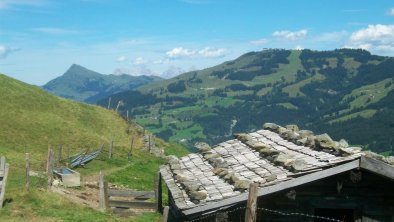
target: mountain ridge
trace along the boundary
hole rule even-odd
[[[121,100],[125,105],[119,110],[124,113],[128,110],[135,118],[137,122],[163,138],[175,141],[186,141],[190,146],[195,142],[203,140],[213,144],[229,138],[230,132],[247,132],[260,128],[263,122],[276,122],[284,125],[292,123],[314,130],[318,133],[328,132],[337,139],[344,138],[353,144],[360,145],[378,152],[392,152],[394,140],[394,121],[394,110],[390,104],[394,97],[394,58],[374,55],[362,49],[340,49],[329,51],[295,50],[269,49],[264,51],[247,53],[235,59],[207,69],[185,73],[174,78],[145,85],[134,91],[128,91],[111,95],[114,104]],[[344,126],[351,126],[351,130],[341,130]],[[374,131],[364,130],[369,125]],[[105,106],[105,99],[98,103]]]
[[[91,103],[96,103],[97,100],[104,98],[112,94],[123,91],[133,89],[148,83],[162,79],[160,77],[152,76],[133,76],[125,74],[117,75],[112,74],[106,75],[90,70],[80,65],[72,64],[68,70],[62,75],[48,82],[42,88],[56,95],[67,98],[79,101]]]

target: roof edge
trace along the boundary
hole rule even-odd
[[[361,168],[374,173],[385,177],[390,179],[394,180],[394,167],[381,161],[375,159],[362,156],[360,160],[360,168]]]
[[[328,177],[360,167],[360,158],[347,163],[337,166],[320,171],[319,171],[303,176],[284,182],[274,185],[266,187],[258,187],[258,197],[263,196],[283,190],[287,189],[304,184],[321,179]],[[248,192],[246,192],[241,194],[234,197],[228,198],[220,201],[194,208],[183,211],[183,215],[187,216],[198,213],[208,211],[218,210],[230,204],[239,203],[248,200]],[[394,178],[394,172],[392,172],[393,176]]]

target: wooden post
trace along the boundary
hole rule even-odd
[[[48,147],[47,160],[46,170],[47,174],[49,172],[49,168],[50,166],[49,167],[50,161],[49,163],[50,157],[50,151],[52,147],[51,143],[50,145],[49,143]]]
[[[111,97],[109,97],[108,106],[108,111],[110,109],[111,101]]]
[[[109,151],[108,156],[110,160],[112,157],[113,143],[113,139],[111,139],[109,146]]]
[[[70,158],[70,146],[67,146],[66,149],[67,160],[66,158],[67,162],[66,160],[66,166],[68,167],[69,166]]]
[[[115,110],[116,114],[117,113],[120,106],[124,104],[123,103],[121,100],[119,100]]]
[[[8,176],[9,168],[9,164],[7,163],[5,163],[4,172],[4,174],[2,184],[2,188],[0,194],[0,207],[1,209],[4,205],[3,206],[4,200],[4,199],[6,188],[6,184]],[[1,161],[3,162],[3,161],[5,162],[5,158],[2,157]]]
[[[256,220],[256,216],[257,198],[257,192],[258,184],[256,183],[251,183],[249,187],[249,194],[247,202],[247,206],[245,214],[245,222],[255,222]]]
[[[108,192],[108,184],[105,180],[104,182],[104,175],[100,170],[99,179],[99,208],[104,211],[106,211],[107,210],[109,205]]]
[[[161,181],[162,179],[161,174],[159,171],[156,175],[155,180],[155,197],[157,205],[157,211],[161,213],[163,213],[162,198],[162,186]]]
[[[51,144],[48,153],[47,168],[48,184],[48,189],[51,189],[53,181],[53,173],[54,157],[54,153]]]
[[[129,121],[129,111],[127,109],[126,114],[126,120]]]
[[[25,176],[26,174],[25,189],[28,193],[29,192],[30,184],[30,179],[29,175],[30,169],[29,154],[30,153],[26,153],[25,156],[25,168],[26,172]]]
[[[132,135],[131,139],[130,148],[128,152],[128,160],[130,160],[131,159],[133,146],[134,141],[134,137]]]
[[[151,150],[151,136],[149,133],[148,138],[148,147],[150,153]]]
[[[58,160],[59,165],[62,160],[62,155],[63,145],[61,145],[63,144],[59,145]]]
[[[169,207],[170,206],[166,206],[164,207],[163,218],[163,222],[168,222]]]

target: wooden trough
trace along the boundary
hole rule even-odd
[[[6,183],[8,175],[9,168],[9,164],[7,164],[4,156],[1,156],[0,159],[0,208],[4,207],[3,206],[5,193],[6,187]]]

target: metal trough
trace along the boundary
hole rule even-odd
[[[53,170],[54,175],[60,179],[63,185],[64,186],[69,187],[73,187],[80,186],[80,173],[65,167],[61,168],[58,168]]]

